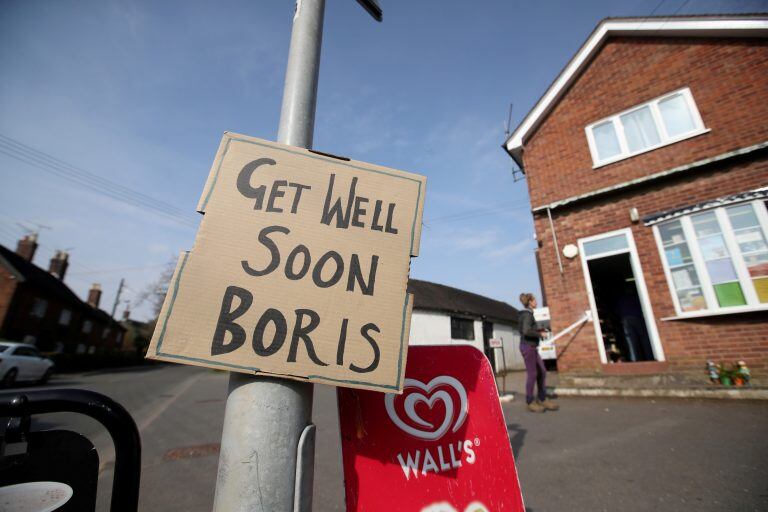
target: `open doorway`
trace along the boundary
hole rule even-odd
[[[587,289],[593,313],[595,331],[602,363],[623,363],[665,360],[659,340],[639,261],[631,232],[626,229],[580,240],[579,244]]]
[[[588,262],[589,273],[607,359],[612,362],[626,362],[651,361],[655,359],[638,292],[635,278],[628,253],[593,259]]]

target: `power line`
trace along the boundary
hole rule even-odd
[[[186,212],[170,204],[161,201],[90,172],[70,164],[43,151],[34,148],[2,134],[0,134],[0,142],[4,143],[10,149],[32,156],[50,165],[55,165],[72,174],[118,190],[136,197],[143,200],[160,206],[170,213],[185,215]]]
[[[69,274],[76,275],[103,274],[108,274],[112,273],[146,269],[166,266],[167,262],[165,263],[153,264],[137,266],[130,266],[114,268],[111,268],[96,270],[80,272],[74,272]]]
[[[468,220],[485,216],[514,211],[519,210],[528,209],[528,207],[524,205],[512,205],[502,203],[502,204],[487,208],[481,208],[475,209],[435,218],[430,219],[424,222],[428,225]]]
[[[191,227],[196,227],[197,223],[185,215],[185,212],[174,206],[77,167],[44,152],[22,143],[4,135],[0,134],[0,153],[48,173],[55,175],[79,186],[122,202],[144,209],[149,209],[178,223]]]
[[[18,237],[24,235],[29,234],[32,232],[13,224],[4,224],[0,223],[0,229],[4,230],[6,235],[18,241]],[[96,270],[94,268],[77,261],[69,261],[68,263],[70,267],[81,268],[88,272]],[[37,246],[53,253],[58,250],[47,244],[43,244],[38,239]]]

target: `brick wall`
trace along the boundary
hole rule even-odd
[[[684,39],[619,37],[610,40],[524,146],[524,161],[533,207],[606,186],[768,140],[768,41],[752,39]],[[708,133],[624,160],[594,169],[584,130],[586,126],[605,117],[686,86],[690,88]]]
[[[764,40],[630,38],[612,38],[524,146],[524,160],[532,203],[534,207],[762,142],[768,141],[768,46]],[[705,360],[730,361],[745,359],[758,376],[768,374],[768,315],[765,311],[685,320],[661,320],[676,314],[651,227],[629,221],[629,208],[636,207],[641,216],[768,185],[768,151],[761,151],[621,192],[552,210],[560,248],[579,239],[619,229],[631,228],[658,330],[670,372],[694,372],[704,378]],[[690,88],[709,133],[594,169],[583,127],[622,110],[685,86]],[[555,333],[573,322],[590,307],[580,258],[563,259],[564,273],[560,275],[547,214],[533,216],[541,247],[539,254],[542,276]],[[575,335],[559,340],[559,369],[570,374],[603,372],[593,325],[585,324]]]
[[[620,229],[631,228],[660,337],[671,371],[702,372],[705,360],[727,361],[746,360],[751,368],[768,371],[768,315],[765,311],[695,319],[664,321],[660,319],[676,316],[670,290],[664,274],[660,254],[650,227],[629,221],[629,208],[638,208],[641,216],[767,185],[768,172],[768,150],[755,158],[731,162],[727,165],[717,165],[705,170],[657,182],[652,185],[553,211],[553,219],[560,248],[567,244],[576,244],[578,239]],[[535,216],[535,228],[542,245],[539,255],[554,331],[559,331],[575,321],[589,306],[585,280],[579,257],[572,259],[562,258],[564,274],[559,271],[547,214]],[[600,372],[601,366],[594,329],[587,323],[575,337],[560,342],[559,368],[565,371]]]

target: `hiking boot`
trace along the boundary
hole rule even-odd
[[[548,399],[543,400],[545,401],[540,401],[538,402],[543,409],[549,411],[555,411],[559,410],[559,406],[555,401]]]
[[[536,401],[533,402],[527,405],[527,408],[529,412],[542,413],[545,411],[545,407],[540,403]]]

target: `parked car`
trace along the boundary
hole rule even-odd
[[[0,341],[0,382],[3,387],[9,387],[17,381],[36,381],[44,384],[54,372],[54,363],[51,359],[41,356],[36,347],[28,344]]]

